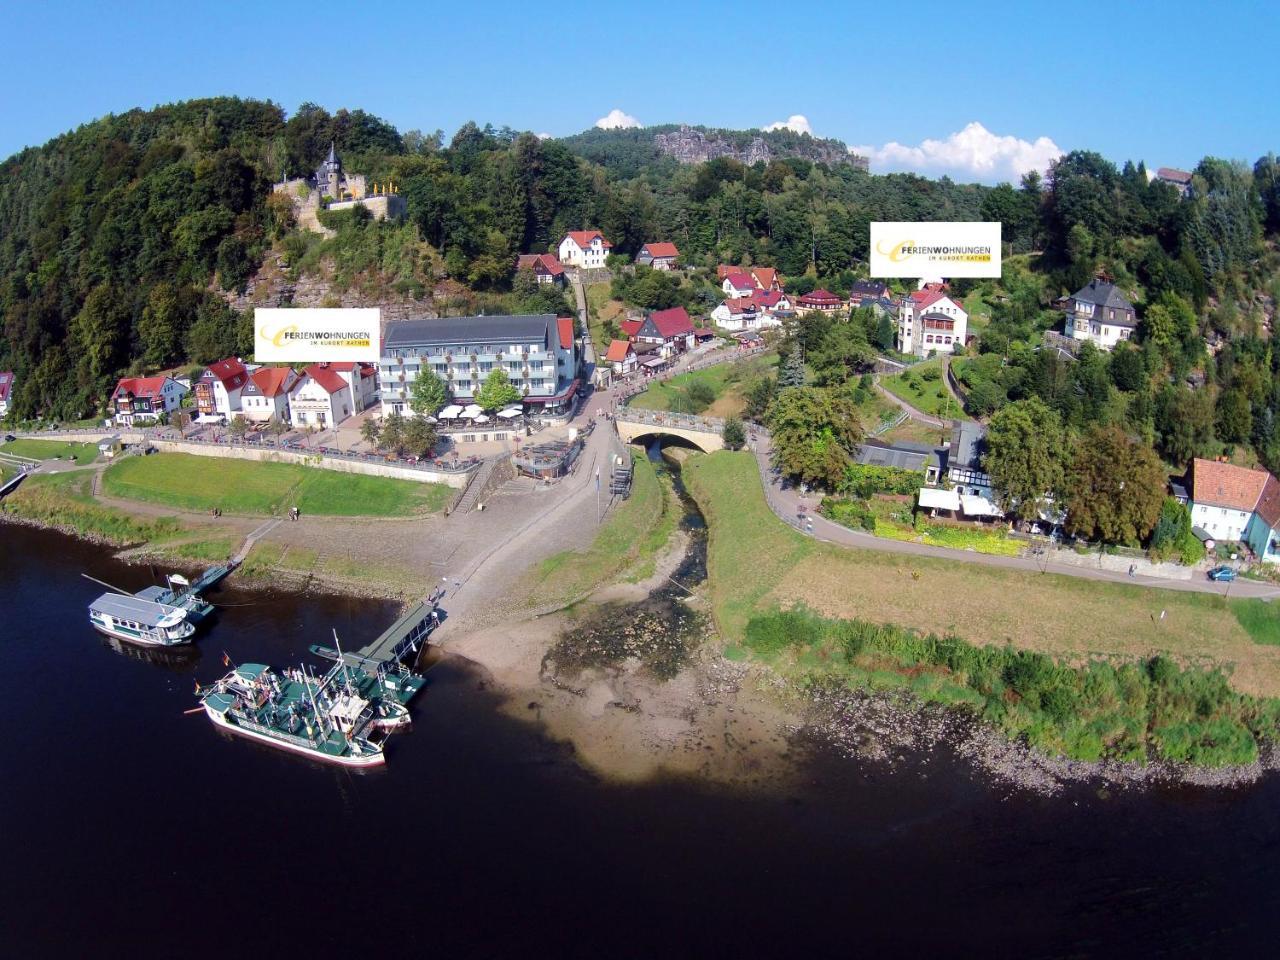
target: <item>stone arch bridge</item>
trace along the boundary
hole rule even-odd
[[[635,442],[647,436],[673,436],[688,442],[704,452],[713,452],[724,448],[722,436],[724,421],[718,418],[709,418],[669,412],[641,410],[624,407],[618,410],[615,416],[615,423],[619,437],[625,442]]]

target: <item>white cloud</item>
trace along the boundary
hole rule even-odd
[[[644,125],[635,117],[625,113],[619,109],[615,108],[606,115],[595,122],[595,127],[605,129],[628,128],[638,128]]]
[[[553,135],[549,133],[544,132],[540,132],[535,135],[541,140],[546,140],[553,139]]]
[[[783,129],[791,130],[797,133],[813,135],[810,123],[806,116],[799,114],[789,116],[787,120],[775,122],[760,128],[765,131],[771,131]]]
[[[869,158],[873,170],[877,172],[904,171],[943,173],[990,182],[1005,180],[1017,181],[1022,175],[1032,170],[1044,172],[1052,160],[1064,153],[1049,137],[1041,136],[1033,142],[1011,136],[999,136],[989,131],[980,123],[975,121],[942,140],[925,139],[917,147],[891,142],[880,147],[870,146],[852,146],[849,151]]]

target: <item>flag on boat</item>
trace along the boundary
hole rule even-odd
[[[223,665],[228,667],[232,664],[228,654],[224,651],[222,659],[223,661]]]

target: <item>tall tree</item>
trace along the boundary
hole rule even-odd
[[[771,432],[774,461],[784,473],[801,481],[833,489],[840,483],[864,435],[857,409],[848,398],[836,395],[832,391],[809,387],[794,387],[781,390],[770,407],[766,419]]]
[[[424,365],[411,385],[409,407],[419,417],[433,415],[448,403],[448,389],[443,380],[435,373],[427,369]]]
[[[1002,507],[1024,520],[1035,520],[1046,507],[1049,498],[1059,495],[1063,485],[1067,456],[1067,441],[1061,418],[1037,397],[1012,403],[997,411],[990,421],[986,437],[987,451],[984,462]]]
[[[483,409],[491,412],[521,401],[520,391],[512,385],[505,371],[500,368],[495,368],[488,375],[475,396],[476,403]]]
[[[1117,427],[1093,427],[1079,443],[1065,481],[1066,526],[1072,533],[1113,543],[1136,545],[1148,536],[1159,519],[1166,492],[1167,476],[1159,459],[1150,448],[1135,441]]]

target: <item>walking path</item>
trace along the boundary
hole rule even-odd
[[[919,410],[883,386],[877,377],[874,384],[875,388],[888,400],[906,412],[911,418],[935,427],[950,427],[950,422],[927,414]]]
[[[1224,584],[1202,579],[1176,580],[1141,575],[1130,578],[1126,573],[1059,562],[1047,557],[1029,556],[1007,557],[882,538],[837,524],[815,513],[821,498],[816,494],[805,495],[778,476],[772,468],[770,440],[767,431],[756,427],[753,449],[769,506],[782,520],[798,530],[821,541],[842,546],[985,565],[1029,572],[1050,573],[1098,581],[1105,581],[1187,592],[1212,593],[1233,597],[1280,598],[1280,588],[1273,584],[1244,580]]]
[[[282,518],[276,517],[265,521],[253,530],[245,539],[240,548],[232,558],[232,562],[237,565],[243,562],[258,541],[282,522]]]

